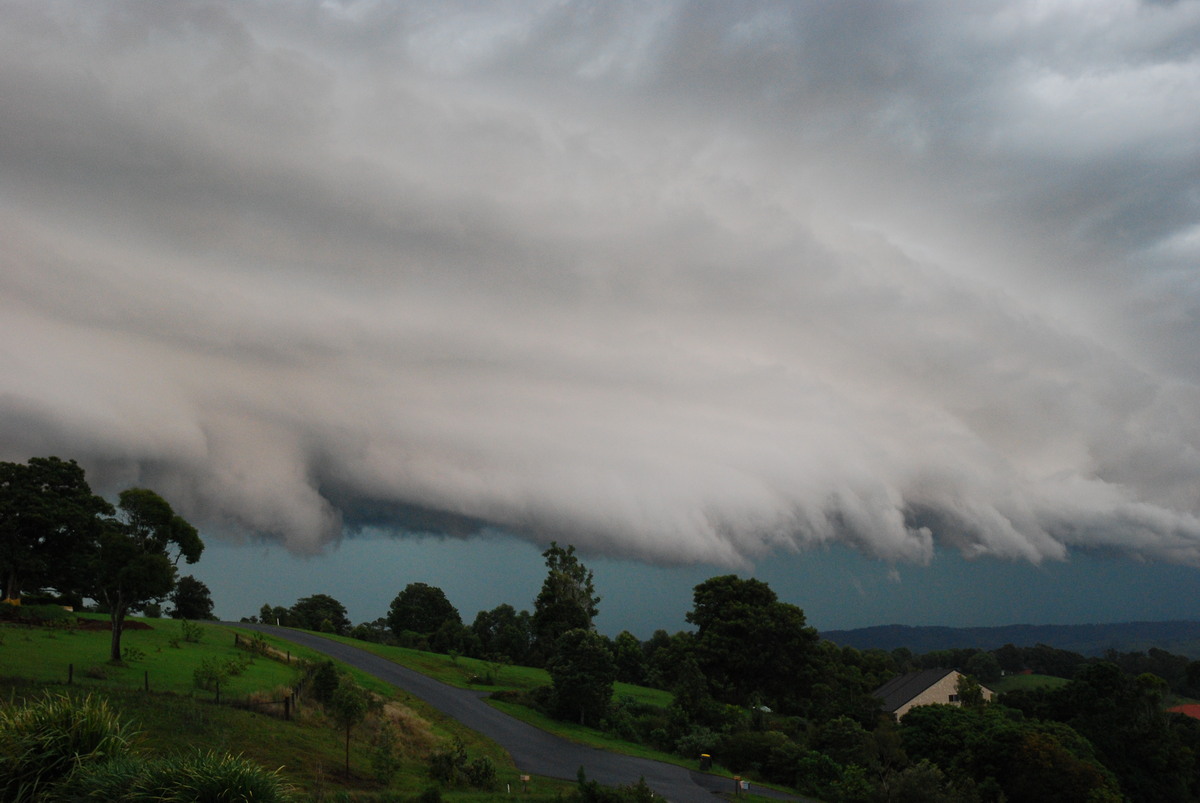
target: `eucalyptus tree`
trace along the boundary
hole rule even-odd
[[[105,520],[90,560],[90,582],[84,587],[86,595],[103,603],[109,612],[112,628],[110,661],[121,662],[121,638],[124,621],[128,613],[168,596],[175,587],[178,561],[182,558],[189,564],[197,562],[204,547],[196,528],[174,512],[170,504],[155,492],[142,488],[132,488],[120,493],[116,517]]]

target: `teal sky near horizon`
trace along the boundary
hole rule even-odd
[[[809,624],[823,631],[891,624],[967,627],[1018,624],[1079,624],[1200,618],[1200,571],[1184,566],[1133,562],[1109,555],[1075,553],[1069,561],[1032,564],[991,559],[968,560],[942,549],[929,566],[904,565],[894,568],[839,545],[764,560],[750,573],[703,565],[668,567],[583,555],[602,600],[596,625],[610,637],[625,629],[644,640],[656,629],[687,630],[685,615],[691,607],[693,586],[710,577],[731,572],[766,581],[781,599],[804,609]],[[468,625],[477,612],[505,603],[530,611],[545,574],[539,547],[504,534],[464,539],[373,534],[345,538],[324,556],[307,557],[291,554],[274,543],[237,544],[210,538],[200,563],[180,569],[201,579],[212,589],[217,616],[232,620],[256,614],[264,602],[287,607],[303,596],[324,592],[343,602],[355,624],[384,616],[393,597],[410,582],[423,582],[442,588]]]

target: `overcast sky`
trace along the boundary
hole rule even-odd
[[[0,460],[52,454],[78,459],[99,491],[144,484],[164,494],[242,574],[207,572],[222,614],[221,595],[267,588],[254,572],[274,561],[289,579],[271,602],[344,587],[348,559],[392,568],[376,614],[415,574],[416,554],[494,567],[500,553],[531,561],[536,594],[539,552],[552,538],[631,578],[650,572],[686,597],[706,572],[851,571],[842,612],[862,604],[862,577],[884,577],[879,604],[909,577],[940,566],[999,591],[1013,571],[1036,573],[1061,603],[1077,584],[1115,566],[1129,578],[1166,573],[1194,592],[1200,542],[1200,3],[1115,0],[744,2],[79,2],[0,0]],[[1178,610],[1153,614],[1200,616],[1182,590]],[[894,620],[936,617],[901,607]]]

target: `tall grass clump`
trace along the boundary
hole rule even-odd
[[[294,799],[292,790],[279,776],[277,771],[269,771],[240,756],[209,752],[152,760],[118,759],[81,768],[61,788],[62,798],[81,802],[108,803],[115,800],[124,803],[232,803],[236,801],[254,801],[258,803],[285,803]]]
[[[36,800],[53,784],[70,774],[83,762],[107,759],[129,754],[132,736],[103,699],[90,696],[77,701],[64,695],[48,695],[42,699],[17,707],[0,708],[0,800],[17,802]]]

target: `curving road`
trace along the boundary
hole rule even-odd
[[[733,792],[733,780],[690,770],[670,764],[608,752],[567,741],[506,715],[483,702],[484,693],[450,686],[361,649],[305,632],[272,626],[229,622],[228,626],[263,631],[316,650],[357,668],[418,697],[449,716],[503,746],[522,772],[574,781],[580,766],[584,768],[588,778],[607,786],[628,785],[643,778],[652,789],[674,803],[714,803],[716,791]],[[757,794],[770,794],[770,790],[754,789]]]

